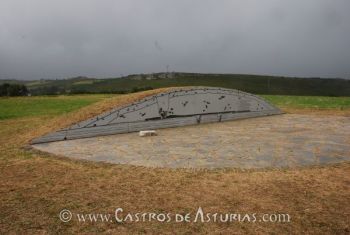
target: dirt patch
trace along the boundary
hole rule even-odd
[[[140,166],[177,168],[233,168],[247,169],[254,168],[278,168],[306,166],[350,161],[350,119],[345,117],[291,114],[273,116],[193,126],[157,130],[159,135],[145,138],[138,137],[138,133],[133,133],[73,140],[63,141],[34,145],[35,148],[43,151],[66,156],[76,159],[122,164],[128,164]]]

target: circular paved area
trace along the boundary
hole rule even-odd
[[[344,162],[350,160],[350,117],[289,114],[226,122],[157,130],[158,136],[146,137],[139,137],[137,133],[133,133],[41,144],[33,146],[40,150],[77,159],[143,166],[156,167],[181,168],[245,168],[288,167],[302,166]]]

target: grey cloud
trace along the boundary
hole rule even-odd
[[[350,40],[350,2],[346,0],[284,0],[216,0],[77,0],[73,1],[65,0],[1,0],[0,5],[0,78],[19,78],[26,79],[70,77],[80,75],[95,77],[109,77],[121,74],[158,72],[165,71],[168,64],[173,71],[186,71],[190,72],[267,74],[293,76],[350,77],[350,49],[348,45]]]

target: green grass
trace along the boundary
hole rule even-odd
[[[47,81],[35,80],[37,81],[32,81],[25,84],[29,87],[31,87],[43,85],[49,82]]]
[[[30,116],[53,115],[70,112],[98,101],[111,96],[112,95],[74,95],[70,96],[49,96],[27,97],[5,98],[0,98],[0,120],[15,118],[25,117]]]
[[[315,96],[291,96],[269,95],[262,95],[263,98],[275,105],[282,108],[300,108],[323,109],[350,109],[350,97],[337,97]]]
[[[73,83],[72,85],[81,85],[92,84],[95,82],[92,80],[88,80],[84,81],[78,81]]]

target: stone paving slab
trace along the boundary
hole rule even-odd
[[[132,133],[48,143],[34,145],[34,148],[55,154],[62,155],[75,159],[81,159],[119,164],[127,164],[151,167],[184,168],[240,168],[245,169],[254,168],[306,166],[350,161],[350,118],[338,116],[326,116],[291,114],[274,116],[192,126],[165,129],[157,130],[158,136],[139,137],[137,133]]]

